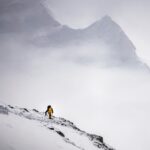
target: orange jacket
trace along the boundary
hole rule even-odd
[[[54,108],[50,107],[47,112],[50,114],[54,113],[53,112],[53,109]]]
[[[45,112],[45,117],[46,115],[48,114],[46,113],[51,114],[54,112],[52,107],[51,107],[47,108],[47,110]]]

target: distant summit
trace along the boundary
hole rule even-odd
[[[69,51],[65,50],[67,55],[66,56],[69,60],[85,62],[86,63],[92,62],[102,64],[105,66],[127,66],[139,68],[145,68],[146,65],[141,62],[136,54],[136,50],[133,44],[121,28],[116,22],[112,20],[110,16],[105,16],[88,27],[84,29],[73,29],[65,25],[61,25],[53,16],[51,12],[45,5],[44,1],[38,0],[2,0],[0,3],[0,33],[7,34],[12,34],[18,37],[18,39],[23,38],[23,42],[24,41],[30,45],[43,48],[47,47],[56,48],[60,48],[63,56],[63,49],[69,46]]]
[[[98,39],[102,41],[111,49],[110,52],[113,58],[122,62],[122,63],[126,62],[135,63],[139,62],[139,59],[137,55],[136,56],[135,48],[133,44],[129,39],[125,33],[123,31],[119,25],[112,20],[110,16],[106,16],[101,19],[102,20],[97,21],[90,26],[86,29],[85,30],[86,35],[87,33],[87,37],[91,37],[98,40]]]

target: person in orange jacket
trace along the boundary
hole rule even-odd
[[[52,107],[51,106],[52,105],[47,106],[47,110],[45,112],[45,116],[46,116],[48,112],[49,118],[50,120],[52,116],[52,115],[54,112]]]

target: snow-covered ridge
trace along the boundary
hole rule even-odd
[[[108,150],[112,150],[114,149],[110,147],[105,144],[102,137],[98,135],[87,133],[85,131],[81,130],[73,123],[63,118],[55,117],[54,117],[50,120],[46,117],[45,117],[43,112],[39,112],[37,109],[29,110],[26,108],[24,108],[14,107],[10,105],[6,105],[0,104],[0,115],[2,114],[7,116],[12,114],[21,118],[26,118],[32,121],[36,121],[42,125],[42,127],[46,128],[47,129],[52,133],[49,134],[55,133],[60,137],[61,137],[64,142],[78,149],[85,150],[94,150],[99,149]],[[22,125],[21,123],[20,125]],[[88,145],[87,143],[88,141]],[[11,125],[11,122],[10,123]]]

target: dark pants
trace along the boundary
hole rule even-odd
[[[51,119],[52,115],[51,113],[47,113],[49,114],[49,119]]]

